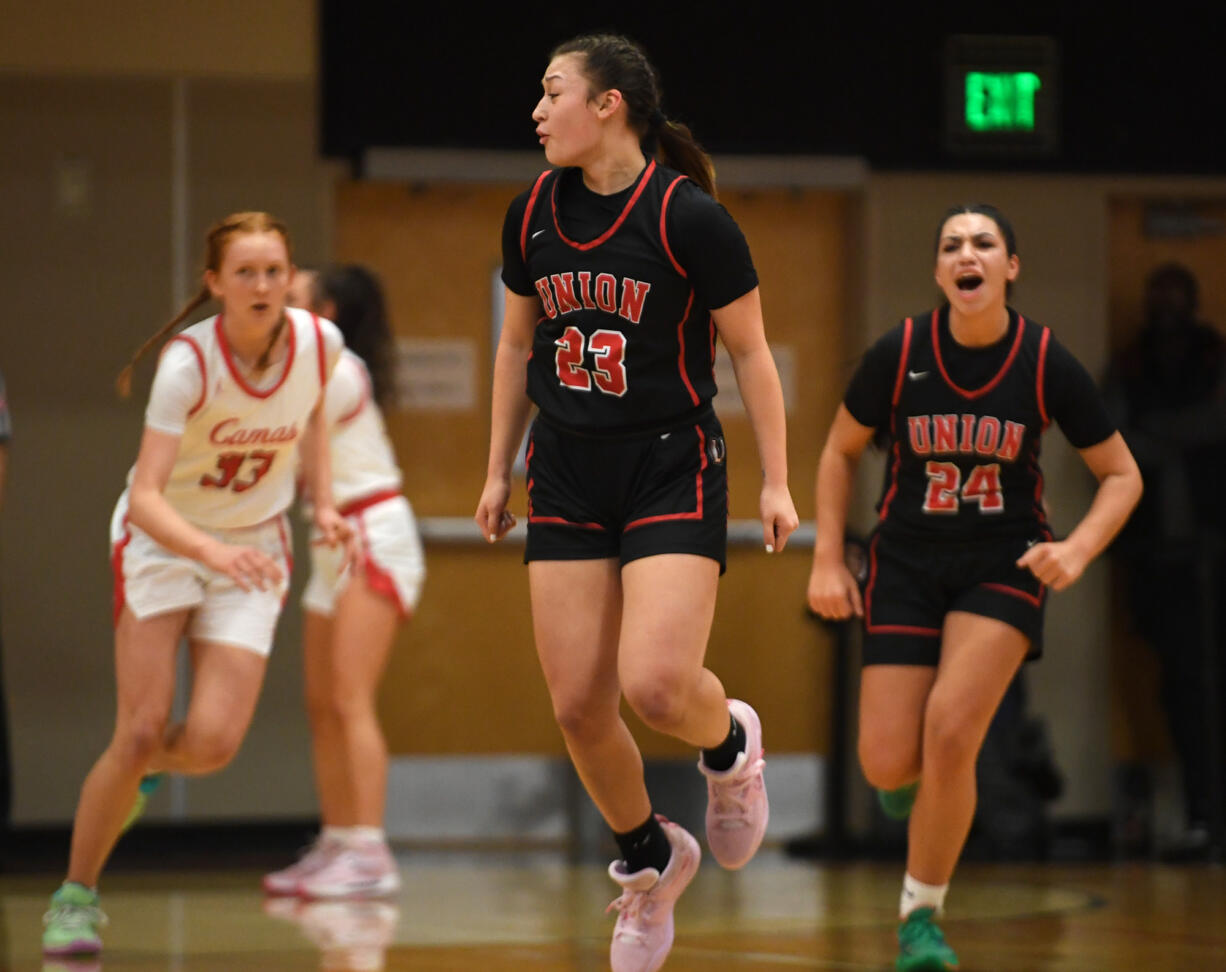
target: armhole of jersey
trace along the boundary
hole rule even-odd
[[[317,353],[321,385],[321,395],[327,383],[327,365],[326,354],[322,332],[317,315],[312,312],[311,319],[315,332],[317,347]]]
[[[527,202],[521,227],[520,242],[521,256],[526,266],[527,261],[526,254],[526,246],[531,218],[542,186],[545,180],[553,170],[546,170],[537,178]]]
[[[904,323],[904,329],[902,345],[894,389],[891,400],[891,409],[896,408],[901,394],[904,376],[909,356],[909,351],[912,337],[913,323],[912,318],[907,318]]]
[[[337,420],[337,425],[345,425],[360,415],[369,400],[373,399],[373,390],[367,369],[363,367],[359,369],[361,378],[362,388],[358,404],[348,413]]]
[[[196,341],[191,337],[181,334],[171,338],[172,342],[180,340],[188,344],[196,356],[201,375],[201,391],[199,399],[187,414],[188,419],[193,416],[204,406],[208,390],[208,377],[203,353]]]
[[[1036,399],[1043,427],[1049,426],[1051,421],[1046,408],[1045,395],[1045,384],[1046,360],[1050,336],[1050,328],[1045,326],[1042,330],[1039,347],[1038,362],[1036,373]],[[1023,325],[1019,314],[1019,326]]]
[[[667,255],[672,265],[681,276],[688,279],[688,275],[675,258],[668,241],[666,221],[668,206],[675,188],[683,180],[688,177],[684,175],[678,175],[665,191],[661,207],[659,230],[662,242]]]

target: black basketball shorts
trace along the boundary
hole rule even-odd
[[[621,564],[656,554],[685,553],[712,558],[725,570],[728,506],[725,445],[721,425],[713,412],[709,411],[685,424],[631,437],[595,437],[562,430],[538,417],[531,429],[527,467],[529,509],[525,561],[618,558]]]
[[[924,541],[887,536],[878,530],[870,540],[868,576],[864,591],[863,664],[905,664],[937,666],[940,656],[940,642],[945,615],[958,610],[999,620],[1018,628],[1031,642],[1026,660],[1038,659],[1042,652],[1042,628],[1047,590],[1029,570],[1015,566],[1015,562],[1034,541],[1017,538],[970,541]]]

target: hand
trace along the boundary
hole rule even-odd
[[[359,548],[357,535],[351,526],[333,506],[316,506],[314,514],[314,523],[319,536],[317,542],[331,547],[342,546],[343,550],[342,562],[339,567],[339,572],[344,573],[357,563],[359,558]]]
[[[790,493],[786,486],[764,486],[760,496],[760,514],[764,531],[764,544],[766,551],[770,553],[783,550],[789,537],[798,528],[799,520]]]
[[[501,539],[514,527],[517,521],[514,515],[505,509],[510,495],[510,485],[506,479],[491,477],[487,481],[478,505],[474,518],[484,537],[491,543]]]
[[[269,555],[254,547],[233,545],[215,541],[204,550],[200,560],[208,567],[231,578],[244,591],[255,589],[262,591],[281,583],[283,575],[280,567]]]
[[[1028,569],[1042,583],[1057,591],[1064,590],[1078,580],[1085,568],[1087,561],[1077,548],[1065,541],[1059,542],[1039,542],[1030,547],[1016,562],[1016,566]]]
[[[825,619],[841,621],[854,616],[863,617],[863,608],[859,586],[841,559],[836,561],[815,561],[810,576],[807,593],[808,602],[811,609]]]

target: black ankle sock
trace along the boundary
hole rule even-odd
[[[716,747],[702,750],[702,759],[705,766],[709,769],[719,772],[725,771],[731,768],[739,754],[745,750],[747,741],[745,730],[735,718],[730,716],[731,727],[728,735],[723,742]]]
[[[633,873],[647,867],[652,867],[663,873],[671,856],[671,846],[658,819],[652,813],[642,825],[626,833],[613,833],[628,873]]]

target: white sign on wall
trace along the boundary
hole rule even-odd
[[[718,344],[715,366],[715,377],[719,391],[715,403],[716,413],[722,417],[745,414],[745,409],[730,358],[723,344]],[[771,345],[770,349],[781,381],[785,410],[788,415],[793,414],[796,398],[796,369],[794,348],[789,345]]]
[[[475,384],[476,369],[474,341],[462,339],[404,338],[396,338],[396,358],[394,368],[395,399],[397,408],[408,411],[466,411],[474,408],[477,400]]]

